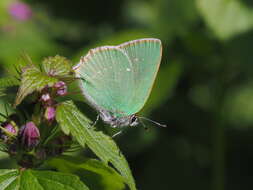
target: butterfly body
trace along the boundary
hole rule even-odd
[[[100,110],[99,113],[100,118],[106,123],[113,127],[113,128],[117,127],[134,126],[138,125],[138,120],[136,115],[134,114],[127,116],[118,117],[113,115],[113,114],[105,110]]]
[[[128,42],[127,42],[117,46],[105,46],[91,49],[86,56],[82,57],[79,63],[73,68],[77,77],[82,79],[79,84],[82,91],[89,104],[97,110],[101,119],[106,123],[113,127],[134,126],[138,124],[138,119],[135,114],[143,107],[150,93],[160,64],[162,49],[160,40],[152,38],[147,38]]]

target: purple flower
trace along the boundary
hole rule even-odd
[[[15,137],[17,134],[18,129],[15,124],[15,123],[11,121],[12,122],[7,122],[3,124],[2,123],[1,129],[0,138],[4,140],[6,142],[13,137]]]
[[[40,99],[41,102],[42,100],[43,105],[46,106],[50,106],[54,104],[54,101],[51,97],[49,93],[46,93],[42,94],[42,95]]]
[[[27,123],[23,126],[22,126],[20,130],[21,142],[23,145],[29,148],[34,148],[38,143],[40,138],[40,134],[39,130],[33,122],[29,122]]]
[[[8,123],[9,124],[6,124],[3,128],[9,133],[13,135],[16,135],[17,134],[17,130],[15,128],[12,124]]]
[[[67,94],[67,87],[65,83],[66,82],[60,81],[56,83],[55,82],[54,88],[58,89],[57,90],[57,94],[60,96],[63,96]]]
[[[10,15],[15,19],[17,20],[24,21],[25,21],[31,18],[32,14],[32,11],[30,7],[26,4],[22,2],[17,1],[15,2],[10,5],[8,10]]]
[[[45,113],[45,118],[49,121],[53,121],[55,118],[55,113],[56,115],[55,111],[56,112],[54,107],[47,107]]]
[[[45,102],[49,101],[51,99],[49,93],[45,93],[47,94],[43,94],[41,97],[41,100]]]

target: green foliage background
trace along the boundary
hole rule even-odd
[[[115,138],[129,163],[139,189],[189,189],[200,190],[204,189],[223,190],[252,189],[253,165],[251,161],[253,157],[253,58],[252,50],[253,38],[253,3],[249,0],[127,0],[88,1],[78,0],[71,1],[49,0],[26,0],[33,10],[33,17],[27,21],[17,21],[8,14],[8,6],[15,0],[0,0],[0,73],[2,77],[9,73],[14,73],[12,65],[21,64],[20,56],[24,51],[30,56],[34,62],[39,62],[46,56],[63,55],[75,62],[91,48],[101,45],[113,45],[130,40],[147,37],[153,37],[160,38],[163,43],[163,57],[161,67],[152,93],[145,107],[139,114],[168,125],[166,129],[156,127],[149,123],[149,130],[145,131],[142,127],[128,129],[120,136]],[[84,104],[79,95],[73,95],[74,99],[79,102],[79,107],[95,120],[95,112]],[[0,164],[1,168],[11,167],[12,162],[3,155]],[[109,127],[101,125],[101,129]]]

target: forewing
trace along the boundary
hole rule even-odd
[[[88,54],[84,57],[82,57],[80,62],[74,69],[76,73],[77,77],[81,78],[80,82],[80,86],[84,94],[90,103],[98,109],[104,109],[112,112],[119,116],[127,115],[129,107],[128,106],[133,96],[134,79],[133,68],[132,64],[125,52],[115,46],[106,46],[90,50]]]
[[[134,92],[133,96],[129,105],[129,115],[138,112],[144,105],[148,98],[158,71],[161,59],[162,50],[161,41],[158,39],[150,38],[144,39],[136,40],[124,43],[118,46],[121,49],[126,52],[133,65],[134,73]]]

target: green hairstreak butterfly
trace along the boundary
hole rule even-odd
[[[81,90],[91,106],[95,108],[99,113],[100,118],[106,123],[111,125],[113,127],[134,126],[138,124],[138,119],[135,113],[139,112],[144,105],[148,98],[158,71],[161,59],[162,51],[161,41],[158,39],[148,38],[130,41],[116,46],[104,46],[93,49],[90,50],[86,56],[82,57],[79,63],[73,68],[77,77],[80,78],[79,83]]]

